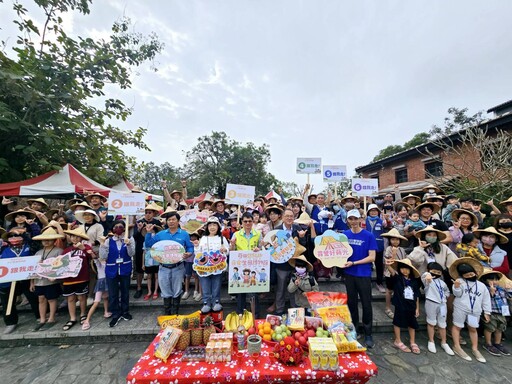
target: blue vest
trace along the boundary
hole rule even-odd
[[[314,205],[312,209],[311,218],[317,222],[314,223],[315,231],[317,235],[317,236],[323,234],[328,228],[328,220],[324,219],[320,219],[319,220],[318,215],[321,210],[320,208],[316,205]],[[325,207],[323,210],[327,210]]]
[[[119,275],[120,276],[129,276],[132,271],[132,259],[128,254],[126,245],[123,243],[120,250],[118,250],[116,241],[112,238],[110,238],[109,243],[109,251],[106,264],[105,273],[107,278],[114,278]],[[116,262],[118,258],[122,258],[123,262],[118,264]]]
[[[384,232],[383,224],[383,220],[379,217],[375,220],[370,220],[368,217],[366,220],[366,230],[372,233],[375,237],[377,244],[377,252],[382,252],[384,249],[384,241],[382,237],[381,236]]]

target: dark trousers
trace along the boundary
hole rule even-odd
[[[383,283],[383,274],[384,270],[383,251],[377,251],[376,254],[375,262],[376,272],[376,283],[382,285]]]
[[[16,325],[18,322],[18,313],[16,307],[16,299],[18,295],[24,294],[29,302],[33,313],[35,314],[35,318],[39,319],[38,299],[34,292],[30,292],[30,280],[24,280],[16,282],[16,286],[14,300],[12,307],[11,314],[7,316],[6,313],[10,291],[10,287],[0,289],[0,299],[3,309],[3,318],[6,326],[11,325]]]
[[[255,315],[258,320],[259,316],[259,300],[258,293],[251,293],[249,294],[243,293],[235,295],[237,296],[237,313],[239,314],[243,314],[244,309],[246,309],[246,304],[248,294],[251,299],[255,300]],[[250,307],[249,310],[250,312]]]
[[[114,318],[119,317],[125,314],[129,313],[129,297],[130,275],[124,276],[117,276],[113,278],[106,278],[108,288],[109,298],[109,311],[112,312]]]
[[[358,299],[361,300],[363,316],[362,321],[365,333],[367,336],[372,334],[372,320],[373,322],[372,300],[371,277],[357,277],[345,274],[345,282],[348,300],[348,305],[349,309],[355,329],[357,330],[359,325]]]

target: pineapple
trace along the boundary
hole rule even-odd
[[[203,341],[203,330],[200,326],[200,322],[199,318],[194,318],[192,321],[191,338],[191,344],[192,346],[196,346],[200,345]]]
[[[216,333],[216,330],[213,324],[213,318],[210,316],[206,316],[204,320],[203,339],[203,344],[207,344],[209,340],[211,334]]]
[[[190,345],[191,339],[191,334],[189,329],[189,320],[186,318],[184,318],[181,323],[181,328],[184,332],[181,334],[175,347],[176,350],[184,350]]]

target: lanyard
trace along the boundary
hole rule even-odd
[[[476,302],[476,300],[478,293],[478,284],[476,281],[475,284],[470,289],[469,284],[466,280],[466,283],[468,291],[469,299],[470,303],[471,311],[473,314],[473,309]],[[473,296],[472,294],[472,290],[474,286],[475,290],[475,292]]]
[[[436,279],[433,279],[434,283],[436,286],[439,293],[439,294],[441,301],[443,301],[444,293],[444,289],[443,291],[442,285],[440,282],[439,285],[437,281],[439,278]]]

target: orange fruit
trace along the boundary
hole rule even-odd
[[[266,326],[266,324],[263,329],[264,333],[267,334],[271,334],[272,332],[272,328],[270,326]]]
[[[264,334],[263,337],[263,339],[267,341],[271,341],[271,335],[269,334]]]
[[[259,323],[261,324],[258,324],[258,330],[260,330],[264,328],[264,324],[263,323]]]
[[[271,328],[271,324],[269,322],[265,321],[264,323],[264,327],[268,327],[267,326]]]
[[[264,337],[265,334],[263,329],[260,329],[258,332],[259,336]]]

